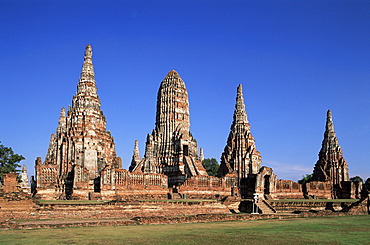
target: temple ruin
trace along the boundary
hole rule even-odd
[[[198,152],[198,147],[197,142],[193,137],[190,131],[190,118],[188,96],[187,90],[184,82],[176,71],[172,70],[167,75],[162,82],[158,91],[157,106],[155,129],[153,130],[152,134],[148,134],[146,144],[144,159],[134,161],[130,168],[133,172],[154,173],[162,173],[169,177],[169,185],[180,185],[187,179],[193,176],[202,176],[207,175],[206,171],[202,165]],[[136,160],[138,155],[135,150],[134,157]]]
[[[261,168],[261,158],[260,154],[257,150],[254,139],[251,133],[247,113],[246,114],[244,99],[242,91],[242,85],[239,85],[237,89],[237,93],[235,109],[233,117],[233,120],[230,131],[224,151],[221,157],[221,162],[218,174],[220,176],[235,176],[237,186],[239,186],[242,196],[247,196],[252,197],[254,192],[256,193],[256,183],[258,174]]]
[[[61,109],[56,133],[51,135],[49,147],[44,163],[39,157],[36,161],[37,197],[43,199],[104,199],[109,200],[158,199],[175,199],[186,198],[219,199],[230,196],[241,198],[250,198],[257,193],[261,199],[298,198],[354,198],[359,195],[361,186],[348,180],[348,168],[341,151],[334,129],[331,112],[328,112],[325,134],[318,160],[316,164],[311,182],[301,185],[294,181],[278,179],[271,168],[262,165],[261,155],[258,151],[253,137],[245,108],[242,85],[238,85],[233,119],[226,145],[221,157],[221,163],[217,177],[209,176],[202,165],[204,157],[203,149],[198,149],[198,145],[190,130],[190,119],[188,93],[184,82],[178,73],[173,70],[168,73],[161,83],[158,91],[155,127],[146,139],[144,158],[140,157],[138,141],[135,141],[133,154],[129,170],[122,169],[121,159],[116,155],[114,138],[106,128],[106,119],[103,113],[98,95],[92,58],[92,47],[87,44],[80,78],[77,87],[77,91],[72,100],[72,106]]]
[[[311,181],[307,185],[306,196],[315,192],[311,188],[316,185],[322,186],[321,189],[324,190],[324,195],[320,197],[333,198],[355,198],[360,196],[359,193],[361,188],[360,184],[349,181],[348,166],[343,156],[342,151],[337,138],[332,117],[332,113],[329,109],[327,112],[326,125],[321,149],[318,155],[319,158],[314,167]]]
[[[100,100],[97,94],[97,88],[95,78],[94,67],[92,61],[92,47],[87,44],[81,74],[77,87],[77,91],[68,110],[67,115],[65,108],[61,109],[58,125],[56,133],[51,135],[48,151],[44,163],[41,163],[41,159],[36,160],[36,173],[38,185],[38,191],[39,195],[52,195],[58,199],[70,198],[71,195],[86,195],[86,192],[100,191],[100,172],[107,166],[111,166],[117,168],[121,167],[121,162],[120,158],[116,156],[115,144],[110,132],[106,130],[106,119],[100,107]]]

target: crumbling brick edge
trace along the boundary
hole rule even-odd
[[[90,227],[113,226],[144,225],[166,224],[187,223],[198,223],[232,221],[246,221],[255,220],[276,219],[274,220],[304,218],[334,216],[341,216],[354,215],[342,212],[334,212],[320,211],[318,212],[303,212],[299,214],[260,214],[256,215],[250,214],[203,214],[184,216],[161,216],[139,217],[135,217],[130,219],[100,220],[49,220],[46,222],[42,220],[37,220],[22,222],[16,220],[8,219],[0,220],[0,230],[19,229],[42,229],[55,228],[78,227]]]

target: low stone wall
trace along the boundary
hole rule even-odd
[[[335,211],[339,211],[343,209],[343,207],[345,207],[351,205],[351,202],[310,202],[304,201],[300,202],[294,201],[295,202],[283,201],[269,201],[270,205],[278,212],[290,212],[288,213],[294,212],[315,211],[322,211],[326,210]]]
[[[17,179],[18,173],[13,172],[9,173],[3,174],[4,182],[3,191],[6,192],[14,192],[18,191],[18,183]]]
[[[225,214],[236,213],[240,211],[245,212],[250,212],[252,201],[248,200],[241,201],[237,196],[230,196],[222,202],[213,200],[206,201],[188,200],[134,200],[87,203],[68,203],[46,204],[31,198],[30,194],[23,192],[0,192],[0,222],[8,222],[11,220],[66,220],[73,226],[74,220],[81,220],[74,226],[122,225],[127,224],[124,222],[133,217],[141,217],[134,219],[141,224],[151,223],[170,223],[199,222],[255,219],[255,216],[245,214],[238,216]],[[295,212],[302,216],[322,215],[347,214],[365,214],[369,213],[369,197],[356,203],[336,202],[321,202],[293,201],[289,202],[271,201],[268,203],[279,213],[283,213],[283,216],[291,215]],[[271,218],[281,216],[270,216],[266,214],[257,217]],[[47,224],[39,224],[39,227],[47,227]],[[104,219],[104,220],[111,219],[110,221],[97,221]],[[121,221],[113,220],[115,219],[121,219]],[[51,225],[50,227],[60,227]]]
[[[5,230],[10,229],[31,229],[54,228],[78,227],[91,227],[112,226],[136,225],[138,223],[133,220],[67,220],[35,221],[20,222],[12,220],[6,219],[8,220],[0,220],[0,228]]]
[[[0,191],[0,212],[3,213],[15,211],[29,211],[33,210],[36,206],[35,202],[28,193],[24,192],[4,192]]]
[[[333,194],[332,192],[333,188],[330,182],[310,181],[312,182],[305,183],[304,186],[304,192],[305,196],[310,197],[321,199],[331,199],[333,198]]]
[[[202,201],[120,201],[106,203],[96,204],[41,204],[30,206],[26,209],[20,209],[6,210],[0,209],[0,217],[4,218],[13,219],[88,219],[117,218],[141,216],[151,216],[155,214],[157,216],[169,216],[207,214],[221,214],[230,213],[229,208],[220,202],[214,201],[206,202]]]
[[[183,197],[183,198],[188,199],[221,199],[230,195],[230,191],[226,191],[208,190],[187,190],[179,189],[182,191],[180,192]]]
[[[268,195],[273,199],[303,199],[304,197],[303,193],[301,192],[278,192]]]
[[[280,180],[276,180],[276,184],[275,191],[269,194],[274,199],[295,199],[304,198],[302,189],[302,185],[296,182],[289,180],[284,180],[278,179]]]
[[[136,217],[131,219],[103,220],[42,220],[28,221],[4,220],[0,220],[0,229],[26,229],[49,228],[80,227],[95,226],[109,226],[132,225],[166,224],[183,223],[211,222],[230,221],[244,221],[249,220],[272,219],[282,219],[301,218],[312,217],[335,216],[343,216],[348,215],[348,213],[338,212],[329,212],[322,211],[318,212],[305,212],[300,214],[290,215],[266,214],[253,215],[251,214],[203,214],[184,216],[158,216]]]
[[[344,216],[348,214],[344,213],[322,212],[313,213],[312,212],[308,212],[297,215],[283,215],[283,216],[276,214],[229,214],[203,214],[187,216],[165,217],[152,216],[146,217],[136,217],[131,219],[137,221],[139,225],[155,224],[160,224],[183,223],[208,222],[233,221],[255,220],[264,219],[286,219],[304,217],[332,216]]]

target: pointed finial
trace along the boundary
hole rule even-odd
[[[65,107],[61,108],[60,117],[59,116],[57,131],[59,131],[63,132],[67,129],[65,128],[66,126],[66,121],[65,108],[63,108]]]
[[[81,74],[81,78],[90,79],[94,80],[94,69],[92,61],[92,47],[90,44],[86,46],[84,57],[84,61]]]
[[[202,162],[204,159],[204,155],[203,148],[200,148],[200,157],[199,157]]]
[[[168,73],[166,76],[166,78],[175,77],[180,77],[177,71],[173,70],[172,70],[169,72]]]
[[[239,84],[238,88],[237,89],[237,94],[242,96],[242,84]]]
[[[139,154],[139,151],[138,140],[135,140],[134,150],[134,154]]]
[[[63,107],[61,108],[60,117],[65,117],[66,115],[65,108]]]
[[[245,109],[244,96],[243,98],[242,86],[240,83],[239,86],[237,88],[237,95],[235,108],[234,117],[234,122],[244,122],[248,123],[248,118]]]
[[[173,68],[168,74],[168,76],[178,75],[177,70],[176,72]]]
[[[327,113],[327,118],[332,120],[332,114],[331,110],[328,110]]]
[[[332,113],[329,109],[327,112],[326,128],[326,131],[329,132],[334,132],[334,126],[332,118]]]
[[[135,140],[135,144],[132,158],[130,168],[129,166],[129,171],[131,172],[135,170],[140,162],[141,159],[140,158],[139,148],[138,144],[138,140]]]
[[[88,59],[92,59],[92,46],[89,44],[88,44],[85,49],[85,54],[84,58],[85,60]]]
[[[135,162],[139,162],[140,160],[140,155],[138,143],[138,140],[135,140],[135,142],[133,154],[133,159]]]

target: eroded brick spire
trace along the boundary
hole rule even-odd
[[[168,133],[171,134],[180,124],[184,131],[189,131],[190,124],[189,107],[188,96],[184,81],[175,70],[171,70],[166,76],[163,80],[161,84],[158,92],[157,103],[156,126],[156,130],[163,132],[167,135]]]
[[[97,185],[100,175],[101,170],[107,167],[119,168],[121,164],[121,160],[116,155],[114,140],[110,132],[106,130],[106,119],[103,112],[100,109],[100,99],[98,98],[92,58],[92,49],[91,45],[87,45],[85,51],[81,74],[77,87],[77,91],[72,100],[72,106],[68,107],[68,112],[63,108],[61,109],[56,135],[52,134],[48,151],[44,164],[56,165],[58,171],[54,173],[57,177],[53,183],[48,183],[52,186],[58,186],[60,198],[64,198],[72,194],[74,188],[83,188],[90,190]],[[45,184],[37,182],[40,187],[45,187]]]
[[[139,148],[138,144],[138,140],[135,140],[135,143],[133,153],[131,164],[129,168],[129,171],[133,171],[138,164],[139,164],[141,159],[140,156]]]
[[[220,176],[225,176],[228,174],[236,174],[239,181],[244,178],[247,178],[251,174],[256,174],[260,171],[261,157],[256,148],[254,138],[250,131],[250,126],[245,108],[244,100],[242,90],[242,85],[239,85],[237,89],[237,93],[235,109],[233,117],[233,120],[228,138],[227,143],[221,157],[221,162],[218,174]]]
[[[200,175],[208,175],[200,162],[198,155],[198,148],[197,143],[190,132],[190,120],[188,96],[187,90],[183,80],[175,70],[171,70],[165,77],[161,83],[157,97],[157,107],[155,128],[152,133],[148,135],[144,157],[136,167],[132,168],[134,171],[138,171],[152,173],[163,173],[169,176],[169,185],[180,184],[190,177]]]
[[[326,132],[329,136],[329,134],[334,137],[336,137],[336,135],[334,131],[334,126],[332,118],[332,114],[330,110],[328,110],[327,113],[326,127],[326,131],[325,134]]]
[[[322,142],[322,146],[319,154],[319,158],[315,165],[313,173],[313,181],[331,181],[333,185],[335,190],[340,190],[342,181],[348,181],[349,178],[348,173],[348,166],[343,156],[341,147],[340,147],[336,133],[334,130],[334,125],[331,112],[329,109],[327,112],[326,124],[326,128],[324,134],[324,138]],[[338,194],[334,194],[337,195],[338,198]]]
[[[248,123],[248,117],[246,112],[245,107],[244,99],[242,89],[242,85],[240,84],[237,89],[237,95],[235,109],[234,113],[234,117],[233,126],[238,123]]]
[[[97,94],[97,90],[95,78],[94,68],[92,60],[92,49],[91,45],[87,45],[85,51],[84,57],[84,61],[82,67],[81,73],[79,81],[77,88],[77,95],[80,94],[83,96],[87,95],[98,98]]]
[[[87,45],[85,49],[84,60],[81,75],[81,79],[92,80],[94,80],[95,75],[94,71],[94,67],[92,61],[92,47],[91,45]]]
[[[81,74],[77,87],[77,91],[72,101],[72,110],[86,111],[90,113],[94,113],[94,111],[100,111],[100,100],[97,94],[97,88],[95,79],[94,68],[92,61],[92,49],[91,45],[87,45],[85,51]]]

